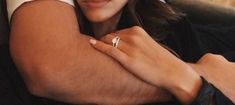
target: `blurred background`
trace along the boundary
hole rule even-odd
[[[187,16],[193,23],[198,24],[206,25],[211,24],[222,26],[235,26],[235,0],[165,0],[167,1],[173,6],[175,7],[187,15]]]
[[[229,7],[235,7],[235,0],[205,0],[203,1],[207,1],[218,4],[219,5],[223,5]]]

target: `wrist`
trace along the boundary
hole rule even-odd
[[[215,91],[212,85],[208,82],[202,77],[201,76],[202,82],[202,86],[200,88],[199,93],[198,91],[197,96],[191,104],[192,105],[200,105],[198,104],[203,105],[214,105],[213,100],[213,98]]]
[[[197,93],[200,89],[202,82],[201,78],[200,77],[190,66],[184,66],[183,68],[179,68],[176,72],[178,71],[175,76],[171,76],[173,77],[169,80],[171,81],[166,88],[179,100],[184,104],[188,104],[192,102],[197,95]]]

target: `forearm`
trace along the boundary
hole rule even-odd
[[[74,103],[101,103],[105,104],[110,103],[126,103],[130,104],[139,103],[168,100],[170,96],[168,93],[160,89],[145,83],[129,73],[115,61],[109,57],[96,51],[89,45],[88,41],[89,37],[80,34],[73,8],[58,2],[52,1],[38,1],[23,5],[17,12],[16,12],[12,22],[11,39],[10,43],[11,47],[11,51],[13,58],[31,92],[37,95],[63,101]]]
[[[85,43],[81,44],[86,48],[78,47],[77,50],[79,51],[79,49],[87,49],[83,52],[77,52],[78,55],[75,57],[71,57],[70,59],[66,58],[60,58],[64,60],[63,61],[68,63],[68,66],[64,63],[62,64],[59,62],[54,62],[53,64],[57,65],[52,68],[61,72],[57,74],[53,73],[47,73],[49,74],[56,75],[52,82],[55,82],[57,86],[49,86],[52,90],[50,91],[57,93],[58,92],[66,93],[63,95],[57,94],[56,97],[63,96],[58,100],[63,100],[67,98],[66,100],[76,103],[78,101],[90,102],[106,104],[111,104],[109,103],[115,104],[119,103],[132,104],[150,102],[162,101],[170,99],[169,94],[159,88],[154,87],[138,79],[130,73],[128,72],[114,60],[102,54],[95,51],[89,47],[89,43]],[[54,87],[58,87],[59,86],[67,86],[62,89],[61,90],[55,91]],[[72,91],[62,92],[68,89]],[[73,100],[71,97],[71,95],[75,96]],[[87,57],[81,57],[85,55]],[[74,63],[72,67],[71,63]],[[55,80],[59,80],[56,83]],[[69,83],[65,83],[69,81]],[[54,97],[49,98],[55,98]],[[47,83],[50,84],[52,83]]]
[[[234,102],[235,102],[235,90],[234,92],[235,84],[235,77],[234,79],[235,71],[235,64],[228,61],[226,59],[219,55],[206,54],[195,64],[189,64],[190,66],[194,68],[194,69],[198,74],[202,76],[208,81],[211,83],[222,92],[229,98]]]

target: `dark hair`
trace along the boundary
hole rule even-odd
[[[162,40],[167,33],[166,33],[169,27],[169,21],[175,21],[179,19],[179,15],[174,12],[170,6],[166,3],[164,3],[159,0],[128,0],[128,2],[124,8],[123,9],[122,15],[118,26],[118,29],[122,29],[137,25],[138,26],[140,26],[145,29],[145,31],[149,33],[156,41],[158,41]],[[91,28],[90,23],[86,18],[82,12],[79,6],[77,4],[77,11],[78,19],[80,27],[80,31],[85,34],[92,35],[93,35],[92,29]]]

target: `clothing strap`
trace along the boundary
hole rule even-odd
[[[202,77],[201,76],[202,80],[202,87],[200,89],[198,94],[196,98],[191,105],[210,105],[213,100],[213,98],[215,91],[212,85],[208,82]]]

